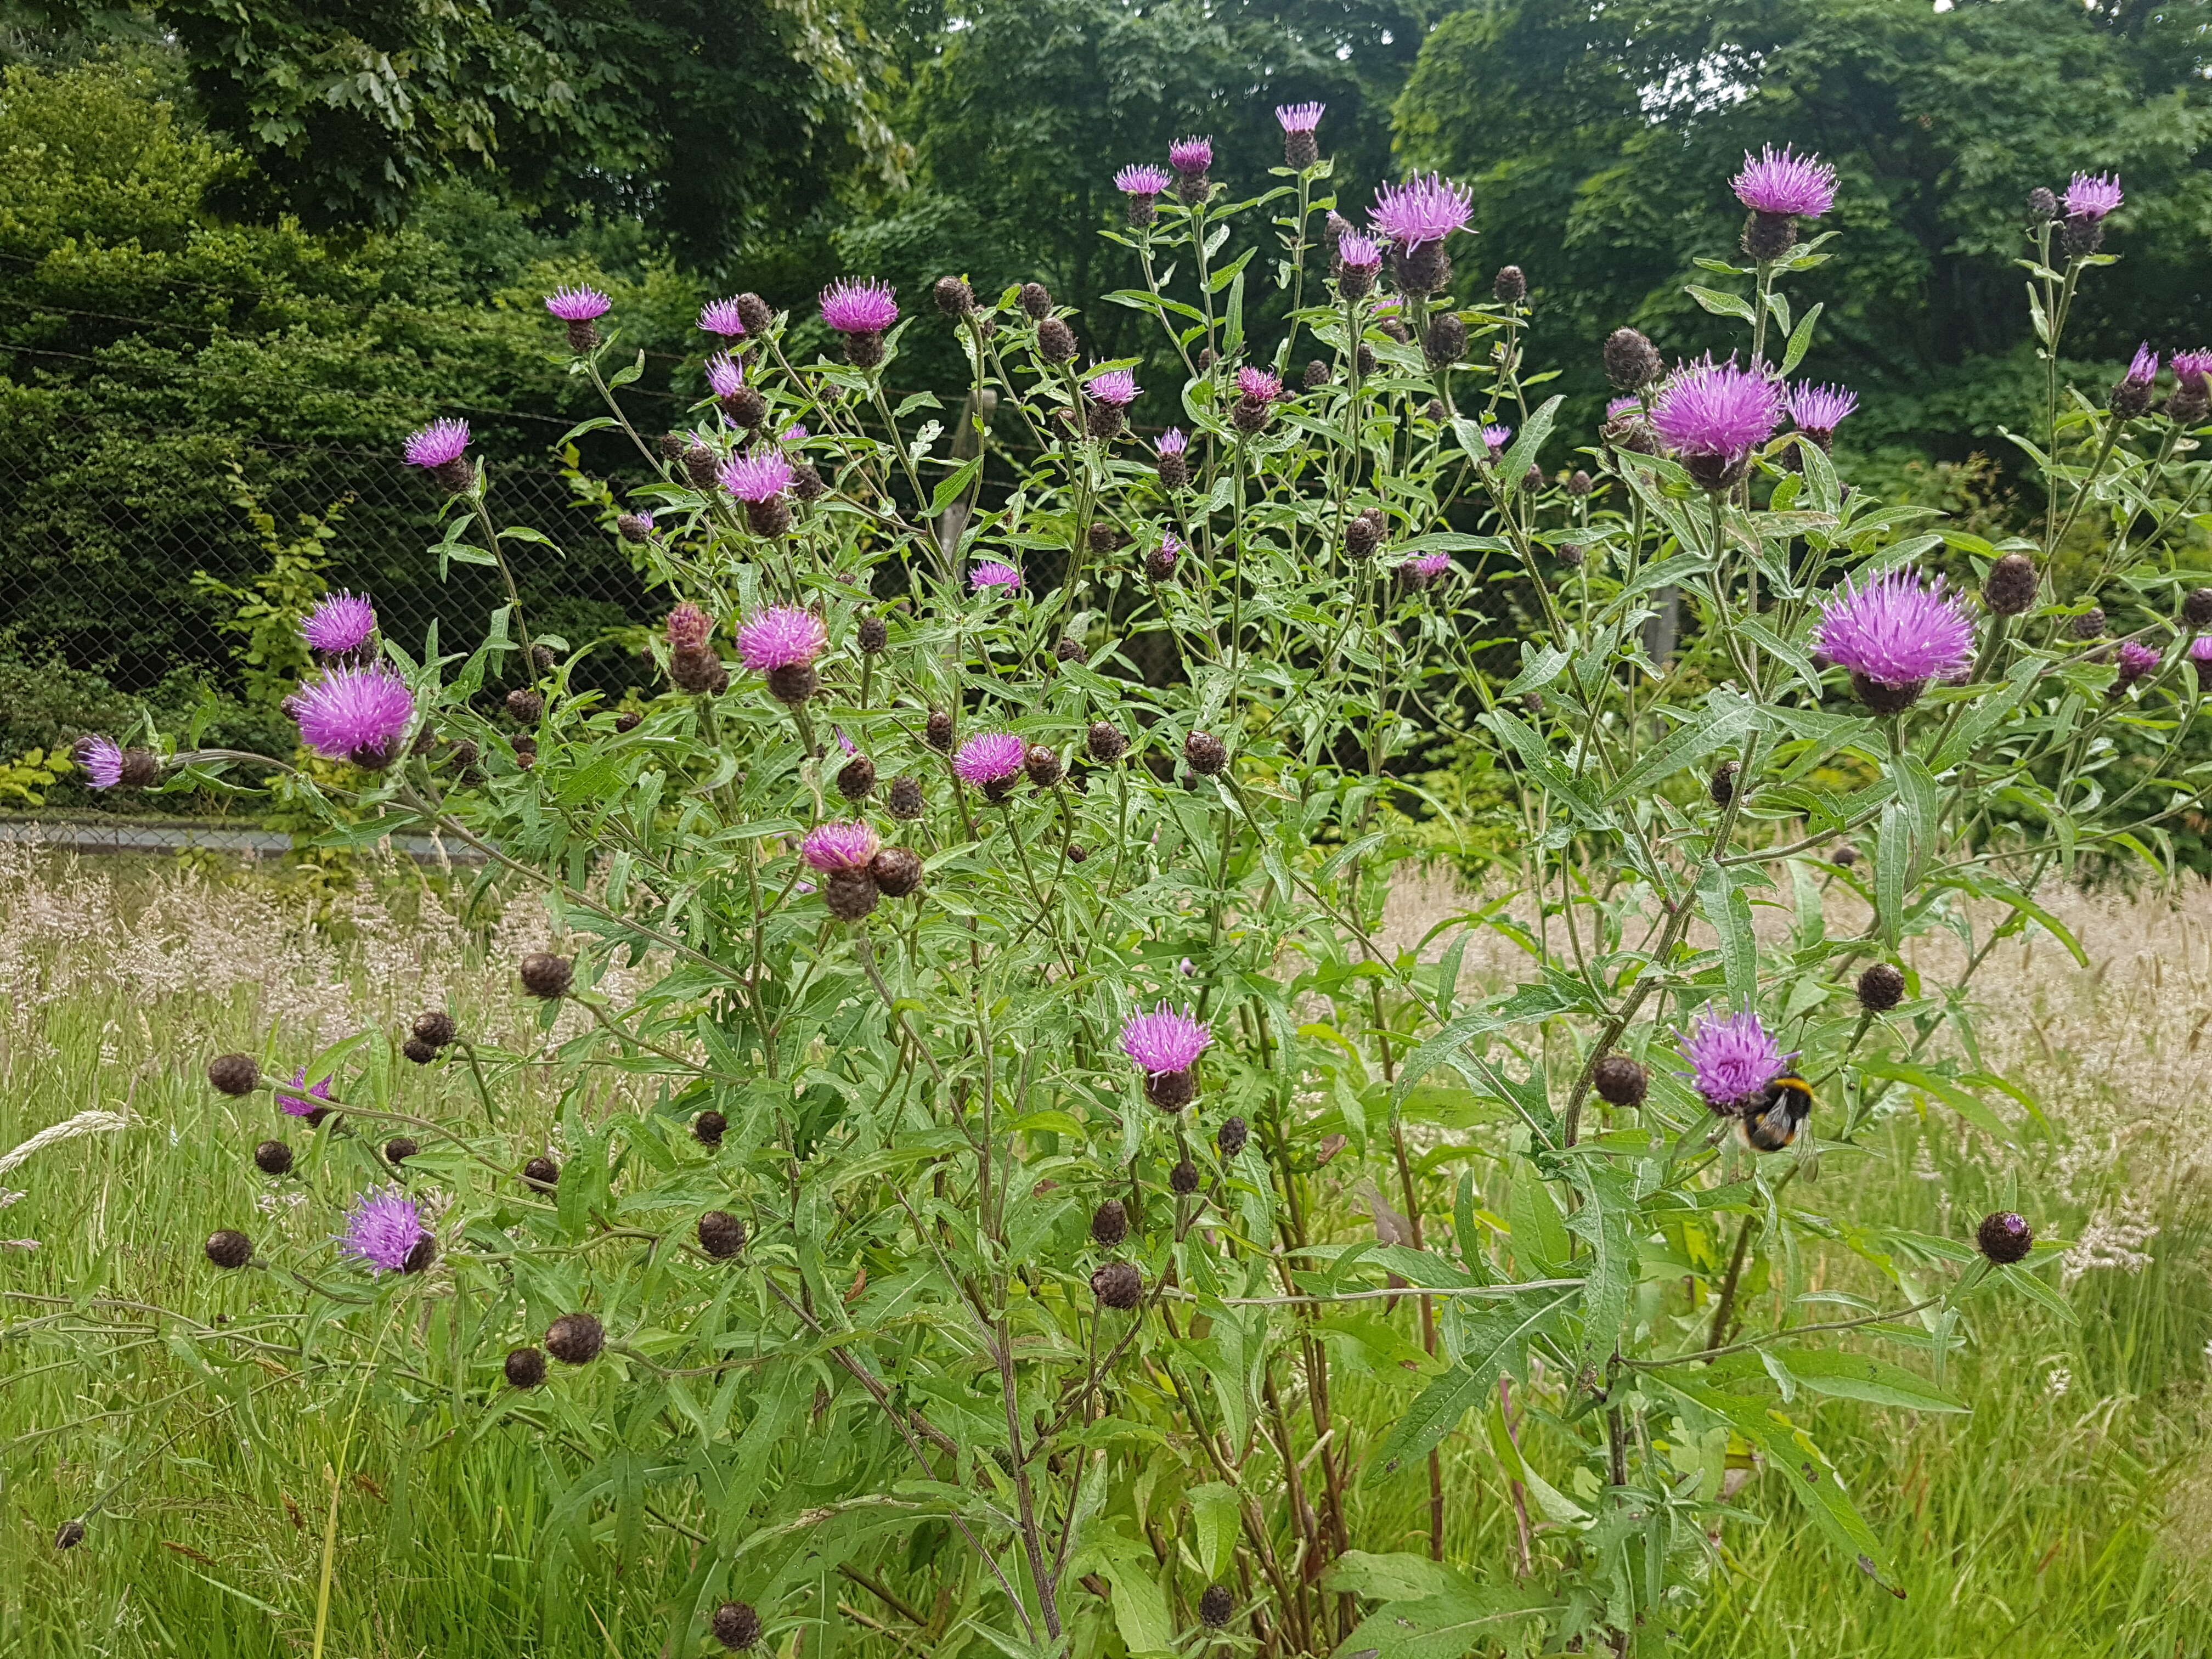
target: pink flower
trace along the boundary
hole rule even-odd
[[[386,765],[398,755],[399,740],[414,716],[414,700],[404,682],[379,666],[362,669],[337,668],[306,685],[289,700],[303,741],[324,757],[368,766]]]
[[[2123,379],[2138,387],[2148,387],[2156,377],[2160,356],[2149,347],[2147,343],[2142,343]]]
[[[738,629],[736,638],[740,657],[748,671],[764,673],[781,668],[811,665],[827,646],[827,630],[822,620],[810,612],[791,606],[772,606],[755,613]]]
[[[1416,177],[1401,185],[1385,186],[1377,192],[1370,218],[1374,227],[1402,249],[1437,241],[1465,227],[1472,213],[1472,193],[1469,188],[1443,180],[1438,173]]]
[[[1248,365],[1237,372],[1237,384],[1243,397],[1257,403],[1268,403],[1281,396],[1282,387],[1279,377],[1269,371]]]
[[[2189,653],[2192,661],[2200,665],[2212,665],[2212,634],[2198,635],[2192,642],[2189,649]]]
[[[94,735],[80,739],[72,752],[75,763],[85,772],[90,787],[100,789],[113,788],[120,783],[124,755],[119,746],[108,738]]]
[[[2175,352],[2170,360],[2170,367],[2178,382],[2201,392],[2212,392],[2212,380],[2208,380],[2208,376],[2212,376],[2212,349],[2197,348]]]
[[[406,441],[404,455],[407,464],[428,469],[436,469],[461,459],[470,441],[470,430],[465,420],[448,418],[437,420],[411,434]]]
[[[2096,222],[2122,205],[2124,198],[2118,175],[2075,173],[2063,198],[2068,216]]]
[[[889,329],[899,316],[892,286],[878,278],[842,278],[823,291],[819,300],[822,321],[836,331],[847,334],[878,334]]]
[[[1850,579],[1824,608],[1816,634],[1816,648],[1850,672],[1894,690],[1951,677],[1968,666],[1973,648],[1973,623],[1947,592],[1942,580],[1923,587],[1919,572],[1908,566],[1891,571],[1862,586]]]
[[[1765,373],[1737,368],[1733,358],[1717,365],[1709,357],[1679,368],[1661,389],[1654,403],[1652,425],[1662,441],[1679,455],[1740,458],[1773,434],[1782,415],[1783,394],[1780,386]]]
[[[1747,151],[1744,167],[1730,183],[1741,204],[1753,212],[1814,218],[1823,216],[1833,204],[1836,183],[1835,169],[1815,156],[1796,156],[1787,145],[1778,154],[1769,144],[1756,159]]]
[[[742,337],[747,333],[735,298],[727,298],[708,301],[698,314],[697,325],[702,331],[715,334],[728,341]]]
[[[723,465],[717,475],[723,488],[736,498],[753,504],[776,498],[790,486],[794,475],[790,464],[781,453],[774,449],[758,449],[745,456],[732,459]]]
[[[546,309],[557,319],[571,323],[593,320],[611,309],[611,301],[605,294],[588,287],[562,287],[544,300]]]
[[[882,848],[878,833],[863,821],[823,823],[807,832],[799,850],[805,863],[817,872],[827,874],[843,870],[864,870]]]
[[[665,636],[672,649],[680,651],[697,651],[704,648],[712,635],[713,619],[698,606],[687,602],[674,608],[665,620]]]
[[[2118,678],[2123,684],[2143,678],[2155,671],[2160,666],[2160,656],[2157,650],[2138,641],[2122,641],[2118,649]]]
[[[1007,732],[988,732],[971,737],[962,744],[953,757],[952,769],[962,781],[981,787],[1006,781],[1023,770],[1026,748],[1020,738]]]
[[[1125,408],[1133,402],[1139,390],[1130,369],[1106,370],[1093,375],[1085,386],[1086,392],[1097,403],[1118,408]]]
[[[418,1250],[431,1237],[417,1205],[397,1186],[362,1194],[348,1214],[346,1231],[337,1237],[342,1253],[374,1273],[406,1271]]]
[[[1347,231],[1340,239],[1338,244],[1338,261],[1347,269],[1371,273],[1380,269],[1382,255],[1380,244],[1366,234],[1358,231]]]
[[[307,617],[301,631],[303,639],[312,650],[331,656],[344,655],[357,650],[367,642],[377,626],[375,611],[368,599],[343,592],[326,597]]]
[[[1124,1024],[1121,1042],[1125,1053],[1141,1070],[1155,1075],[1187,1072],[1212,1043],[1209,1028],[1187,1011],[1172,1012],[1163,1000],[1152,1013],[1133,1013]]]
[[[1689,1030],[1679,1039],[1680,1052],[1692,1069],[1686,1074],[1714,1111],[1733,1114],[1758,1103],[1769,1083],[1784,1070],[1787,1059],[1753,1011],[1722,1017],[1709,1007],[1699,1014]]]
[[[1122,167],[1115,173],[1113,181],[1115,189],[1127,196],[1146,198],[1156,197],[1164,191],[1172,181],[1167,170],[1152,164],[1136,164]]]
[[[1493,424],[1484,427],[1481,434],[1486,447],[1493,458],[1502,454],[1510,441],[1513,428],[1506,425]]]
[[[742,364],[731,354],[726,351],[714,355],[706,360],[705,371],[710,389],[717,398],[726,398],[734,396],[744,388],[744,381]]]
[[[1785,400],[1788,413],[1797,428],[1810,434],[1831,435],[1842,420],[1856,410],[1856,394],[1843,387],[1801,382],[1788,392]]]
[[[1020,572],[1012,565],[1000,561],[987,561],[972,567],[969,575],[972,589],[977,592],[994,587],[1003,588],[1011,592],[1018,590],[1022,585]]]
[[[284,1114],[297,1117],[319,1119],[329,1109],[325,1104],[331,1097],[331,1081],[326,1077],[304,1090],[304,1093],[287,1093],[280,1090],[275,1092],[275,1102]],[[306,1074],[303,1067],[296,1070],[292,1086],[300,1091],[306,1084]]]
[[[1203,175],[1208,169],[1213,158],[1210,137],[1189,137],[1174,142],[1170,146],[1169,155],[1170,165],[1179,173],[1188,176]]]
[[[1449,554],[1436,552],[1420,556],[1406,562],[1425,584],[1437,580],[1452,570],[1454,562]]]
[[[1308,102],[1278,107],[1275,112],[1280,127],[1285,133],[1299,132],[1310,133],[1316,131],[1325,112],[1326,105],[1317,102]]]
[[[1180,456],[1186,453],[1188,442],[1188,436],[1178,428],[1171,427],[1161,434],[1156,444],[1157,453],[1163,456]]]

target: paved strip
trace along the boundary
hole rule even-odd
[[[164,825],[135,823],[100,823],[79,821],[0,820],[0,842],[27,842],[55,850],[89,854],[118,853],[168,853],[191,849],[226,853],[245,857],[288,854],[312,845],[312,838],[296,837],[287,832],[189,822]],[[424,864],[482,865],[484,855],[465,846],[444,843],[428,836],[404,836],[390,838],[392,850]]]

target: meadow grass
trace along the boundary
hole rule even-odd
[[[0,1210],[0,1236],[38,1243],[0,1249],[0,1654],[287,1656],[312,1650],[335,1483],[327,1655],[659,1655],[689,1547],[630,1510],[601,1517],[593,1548],[556,1551],[549,1516],[568,1472],[562,1454],[519,1423],[459,1423],[427,1395],[416,1410],[355,1410],[359,1378],[342,1359],[303,1366],[270,1348],[188,1340],[155,1308],[249,1335],[266,1291],[207,1267],[199,1244],[213,1225],[302,1226],[247,1156],[269,1129],[266,1100],[228,1101],[201,1079],[206,1055],[283,1030],[289,1051],[449,1001],[482,1031],[525,1026],[505,967],[543,937],[534,913],[459,920],[437,881],[403,870],[349,885],[270,879],[165,863],[68,866],[0,848],[0,1151],[87,1109],[127,1111],[131,1127],[52,1144],[0,1179],[24,1196]],[[2073,900],[2065,908],[2093,957],[2085,970],[2046,943],[2006,949],[1978,982],[1984,1057],[2033,1090],[2057,1127],[2016,1155],[1937,1110],[1890,1121],[1875,1158],[1827,1159],[1817,1194],[1844,1214],[1957,1236],[2016,1186],[2047,1230],[2079,1241],[2060,1275],[2076,1322],[2019,1304],[1979,1304],[1948,1379],[1972,1415],[1923,1416],[1833,1401],[1800,1406],[1880,1533],[1906,1596],[1896,1600],[1827,1552],[1763,1474],[1732,1506],[1765,1514],[1722,1528],[1705,1604],[1684,1610],[1677,1633],[1690,1655],[1923,1659],[2160,1659],[2212,1651],[2212,1457],[2205,1450],[2212,1338],[2211,1104],[2187,1084],[2212,1006],[2212,902],[2200,891],[2180,902]],[[1449,1553],[1500,1577],[1511,1573],[1515,1526],[1487,1453],[1465,1435],[1446,1443]],[[1404,1480],[1361,1492],[1356,1523],[1370,1547],[1423,1547],[1425,1493]],[[319,1147],[318,1180],[363,1186],[383,1174],[368,1142],[339,1138]],[[1381,1433],[1401,1387],[1347,1377],[1343,1397]],[[1534,1389],[1527,1447],[1565,1485],[1565,1440],[1547,1437]],[[805,1659],[824,1659],[862,1626],[810,1634]],[[91,1510],[83,1544],[57,1552],[56,1526]],[[448,1085],[428,1073],[407,1082],[428,1108]]]

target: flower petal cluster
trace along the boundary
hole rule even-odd
[[[1154,164],[1131,164],[1118,170],[1113,178],[1115,188],[1125,195],[1145,198],[1154,198],[1165,191],[1173,179],[1169,171]]]
[[[971,568],[969,577],[972,590],[978,592],[989,588],[1002,588],[1011,592],[1019,589],[1022,584],[1021,574],[1016,567],[1000,561],[985,561]]]
[[[463,457],[470,441],[470,431],[465,420],[443,417],[410,434],[404,446],[404,456],[407,464],[428,469],[440,468]]]
[[[1740,368],[1732,358],[1717,364],[1709,357],[1681,366],[1660,390],[1652,406],[1652,427],[1667,446],[1680,455],[1739,458],[1771,436],[1781,419],[1784,400],[1782,387],[1765,373]]]
[[[1858,407],[1856,394],[1845,387],[1802,382],[1789,390],[1784,399],[1788,414],[1798,428],[1813,433],[1830,434]]]
[[[1968,666],[1973,647],[1973,623],[1942,580],[1924,586],[1920,572],[1907,565],[1863,583],[1848,579],[1838,595],[1824,607],[1816,634],[1817,649],[1847,670],[1893,689],[1950,677]]]
[[[123,752],[118,744],[106,736],[91,736],[80,740],[74,749],[72,757],[76,763],[87,775],[87,781],[93,788],[104,789],[116,787],[120,782],[123,763]]]
[[[301,636],[311,649],[329,655],[343,655],[359,649],[375,630],[378,619],[369,599],[343,592],[327,596],[305,620]]]
[[[962,781],[972,786],[981,787],[1013,777],[1023,769],[1027,749],[1020,737],[1006,732],[988,732],[971,737],[962,744],[951,761],[954,772]]]
[[[735,498],[751,503],[763,502],[781,495],[792,483],[794,475],[790,463],[777,449],[762,448],[743,456],[733,458],[721,466],[717,476],[723,488]]]
[[[1187,175],[1202,174],[1207,171],[1212,161],[1211,137],[1188,137],[1174,142],[1170,148],[1169,157],[1170,165],[1177,173]]]
[[[743,337],[747,333],[736,298],[726,298],[708,301],[701,308],[696,324],[702,331],[717,335],[728,341]]]
[[[1374,228],[1402,249],[1438,240],[1465,227],[1472,213],[1472,189],[1443,179],[1439,173],[1414,177],[1401,185],[1383,186],[1377,193],[1370,216]]]
[[[826,647],[828,632],[821,618],[806,611],[789,606],[771,606],[755,613],[738,629],[736,640],[744,665],[752,672],[767,672],[781,668],[811,665]]]
[[[1178,428],[1171,427],[1163,433],[1156,443],[1157,453],[1164,456],[1180,456],[1187,452],[1188,442],[1188,435]]]
[[[343,1254],[374,1273],[404,1271],[416,1248],[430,1236],[418,1206],[397,1187],[363,1193],[348,1213],[345,1231],[337,1237]]]
[[[807,832],[802,842],[800,854],[805,863],[814,870],[827,874],[839,871],[865,869],[881,848],[880,836],[872,826],[862,821],[823,823]]]
[[[1753,1010],[1722,1016],[1708,1006],[1678,1040],[1679,1051],[1690,1068],[1685,1074],[1714,1111],[1732,1114],[1758,1102],[1769,1083],[1783,1072],[1787,1058]]]
[[[568,287],[563,286],[544,299],[546,310],[558,319],[571,323],[594,320],[611,308],[611,301],[605,294],[586,286]]]
[[[705,371],[710,389],[716,397],[726,398],[734,396],[744,387],[744,378],[741,362],[726,350],[708,357],[705,363]]]
[[[1272,372],[1256,367],[1248,366],[1238,369],[1236,379],[1238,388],[1243,396],[1256,403],[1271,402],[1283,395],[1280,378]]]
[[[291,1085],[295,1091],[304,1089],[304,1093],[288,1093],[279,1090],[275,1095],[276,1103],[285,1115],[304,1118],[313,1116],[326,1109],[331,1097],[331,1083],[327,1078],[319,1080],[311,1087],[306,1087],[306,1070],[302,1067],[296,1070]]]
[[[1755,159],[1747,151],[1743,168],[1730,183],[1740,203],[1754,212],[1809,218],[1819,218],[1832,208],[1836,192],[1836,170],[1816,156],[1798,156],[1786,145],[1779,153],[1768,144]]]
[[[885,331],[897,320],[898,312],[893,287],[878,278],[842,278],[823,290],[819,299],[822,320],[836,331],[848,334],[872,334]]]
[[[1139,391],[1131,369],[1113,369],[1094,374],[1085,385],[1085,391],[1097,403],[1118,408],[1126,408],[1134,401]]]
[[[380,665],[365,668],[335,668],[302,687],[289,701],[304,743],[326,758],[379,764],[389,763],[415,713],[414,697],[404,682]]]
[[[2121,206],[2124,198],[2118,175],[2075,173],[2063,198],[2067,216],[2097,222]]]
[[[1305,102],[1289,106],[1277,106],[1275,113],[1282,131],[1287,133],[1316,131],[1325,112],[1326,105],[1319,102]]]
[[[1133,1013],[1124,1024],[1121,1039],[1124,1053],[1143,1071],[1158,1075],[1188,1071],[1212,1042],[1210,1029],[1187,1011],[1171,1011],[1164,1000],[1151,1013]]]

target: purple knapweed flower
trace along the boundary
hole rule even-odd
[[[1279,377],[1271,371],[1251,366],[1239,368],[1236,377],[1238,388],[1243,397],[1255,403],[1267,404],[1282,396],[1282,386]]]
[[[1849,579],[1837,597],[1825,605],[1816,635],[1816,649],[1855,675],[1896,692],[1956,674],[1969,665],[1973,645],[1973,623],[1941,579],[1924,586],[1919,572],[1909,566],[1889,571],[1861,586]]]
[[[757,612],[740,626],[735,637],[744,665],[752,672],[767,672],[781,668],[810,666],[827,647],[827,629],[822,620],[809,611],[789,606],[771,606]]]
[[[318,1119],[327,1111],[331,1095],[331,1083],[328,1078],[321,1079],[311,1086],[307,1086],[305,1068],[295,1069],[292,1087],[304,1092],[289,1093],[278,1089],[275,1093],[275,1103],[284,1114],[296,1117]]]
[[[990,588],[1003,588],[1010,592],[1020,589],[1022,575],[1016,567],[1000,561],[985,561],[971,568],[969,577],[972,590],[980,592]]]
[[[1201,175],[1209,169],[1212,160],[1212,152],[1210,137],[1193,136],[1171,143],[1169,153],[1170,164],[1176,173],[1188,176]]]
[[[1425,177],[1417,176],[1401,185],[1385,186],[1378,191],[1370,217],[1375,228],[1402,249],[1439,240],[1465,227],[1472,213],[1472,191],[1431,173]]]
[[[1513,429],[1508,425],[1493,424],[1482,428],[1481,436],[1492,458],[1501,455],[1510,441]]]
[[[365,668],[334,668],[301,689],[289,702],[304,742],[324,757],[368,766],[386,765],[398,754],[399,743],[416,711],[413,696],[404,682],[380,665]]]
[[[1307,102],[1276,107],[1275,114],[1282,131],[1286,133],[1310,133],[1316,131],[1327,107],[1321,102]]]
[[[94,735],[81,739],[71,753],[75,763],[86,773],[88,784],[94,788],[104,789],[116,787],[120,782],[123,763],[123,752],[118,745],[105,736]]]
[[[1454,562],[1449,554],[1433,551],[1407,561],[1405,568],[1413,572],[1418,582],[1425,586],[1449,573],[1454,568]]]
[[[1846,388],[1802,382],[1790,389],[1785,397],[1785,408],[1794,423],[1807,433],[1824,436],[1832,435],[1835,429],[1858,406],[1856,394]]]
[[[337,1237],[343,1254],[375,1273],[405,1271],[417,1248],[430,1237],[417,1205],[396,1187],[363,1193],[348,1214],[345,1231]]]
[[[1097,403],[1117,408],[1125,408],[1133,402],[1139,390],[1131,369],[1113,369],[1094,374],[1085,385],[1085,389],[1090,397]]]
[[[2140,345],[2123,378],[2126,382],[2139,388],[2148,388],[2155,379],[2160,361],[2159,355],[2145,342]]]
[[[1023,770],[1026,747],[1019,737],[1006,732],[988,732],[971,737],[962,744],[953,757],[952,767],[957,777],[978,788],[1007,781]]]
[[[1163,433],[1156,443],[1157,453],[1163,456],[1182,456],[1187,452],[1188,442],[1188,435],[1178,428],[1171,427]]]
[[[1654,402],[1651,423],[1663,441],[1679,454],[1734,458],[1744,454],[1771,435],[1782,415],[1783,394],[1780,386],[1765,374],[1737,367],[1733,358],[1717,364],[1710,357],[1680,366],[1660,390]]]
[[[795,423],[787,428],[780,434],[781,442],[795,444],[805,441],[810,436],[809,429],[804,423]]]
[[[466,421],[452,418],[438,419],[410,435],[404,446],[404,457],[407,464],[434,471],[461,459],[470,441],[470,432]]]
[[[2122,205],[2124,198],[2118,176],[2075,173],[2064,196],[2064,210],[2069,217],[2084,219],[2093,222],[2099,222]]]
[[[1155,164],[1133,164],[1118,169],[1114,177],[1114,187],[1126,196],[1148,200],[1165,191],[1172,181],[1170,173]]]
[[[744,380],[742,363],[727,351],[714,355],[705,361],[705,371],[710,389],[718,398],[732,398],[744,389]]]
[[[564,287],[558,289],[544,301],[546,309],[557,319],[570,323],[592,321],[603,315],[611,308],[611,301],[608,295],[591,287]]]
[[[2212,634],[2199,635],[2191,643],[2189,648],[2189,654],[2192,661],[2201,667],[2212,665]]]
[[[1187,1072],[1212,1042],[1209,1028],[1187,1011],[1173,1012],[1162,1001],[1151,1013],[1133,1013],[1126,1022],[1120,1038],[1124,1053],[1144,1072],[1156,1075]]]
[[[2154,647],[2136,641],[2124,641],[2118,646],[2117,654],[2119,681],[2124,684],[2144,678],[2157,670],[2160,662],[2160,653]]]
[[[832,728],[842,753],[848,757],[857,755],[860,751],[859,747],[847,734],[842,726]]]
[[[1371,273],[1380,269],[1382,253],[1381,246],[1374,240],[1360,231],[1347,231],[1338,240],[1338,263],[1347,269]]]
[[[712,635],[713,618],[698,605],[685,601],[672,610],[665,620],[665,637],[672,649],[678,651],[700,651],[704,649]]]
[[[2179,384],[2201,393],[2212,392],[2212,349],[2196,348],[2176,352],[2171,357],[2169,365]]]
[[[370,638],[377,625],[376,614],[368,599],[344,592],[326,596],[306,620],[301,629],[302,639],[311,649],[326,655],[343,655],[357,650]]]
[[[1678,1039],[1679,1051],[1691,1069],[1684,1073],[1714,1111],[1731,1115],[1758,1103],[1768,1084],[1783,1071],[1790,1055],[1784,1055],[1754,1011],[1720,1016],[1709,1006],[1696,1018],[1689,1030]]]
[[[746,455],[732,459],[721,466],[717,476],[723,488],[735,498],[750,503],[763,502],[775,498],[789,488],[794,475],[790,464],[781,453],[773,449],[758,449]]]
[[[1798,156],[1787,145],[1778,153],[1769,144],[1755,158],[1747,150],[1744,167],[1730,182],[1738,201],[1753,212],[1818,219],[1832,208],[1836,192],[1836,170],[1816,156]]]
[[[1632,414],[1640,419],[1644,410],[1643,400],[1638,396],[1617,397],[1608,401],[1606,409],[1606,420],[1610,422],[1624,415]]]
[[[893,286],[878,278],[842,278],[823,290],[820,297],[821,320],[835,331],[846,334],[878,334],[889,329],[898,317]]]
[[[824,875],[840,871],[865,869],[882,848],[878,831],[863,821],[823,823],[809,830],[802,841],[800,853],[806,865]]]
[[[737,301],[733,297],[707,301],[698,314],[697,325],[702,331],[717,335],[726,340],[734,340],[744,337],[747,332]]]

